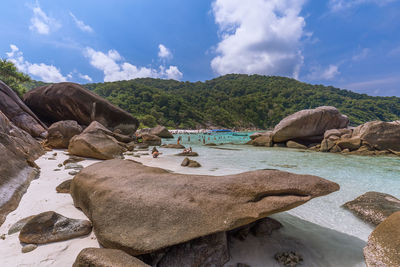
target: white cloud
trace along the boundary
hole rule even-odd
[[[330,10],[334,12],[339,11],[357,6],[357,5],[366,4],[375,4],[381,6],[382,6],[398,0],[329,0],[328,7],[329,5]]]
[[[68,79],[62,75],[59,69],[52,65],[48,65],[43,63],[35,64],[29,62],[24,59],[23,54],[16,45],[10,44],[11,52],[6,53],[9,61],[13,62],[19,71],[33,75],[39,77],[42,81],[47,82],[64,82]]]
[[[83,79],[89,82],[92,82],[93,81],[91,77],[87,75],[84,75],[80,73],[78,73],[79,78]]]
[[[90,26],[85,24],[82,20],[77,19],[75,15],[71,12],[69,13],[70,15],[73,19],[78,28],[84,32],[92,33],[93,31],[93,30]]]
[[[311,68],[311,72],[308,76],[308,79],[313,80],[333,80],[336,76],[340,74],[339,67],[340,66],[331,64],[325,69],[324,69],[320,67],[315,67]]]
[[[53,18],[49,17],[40,7],[37,1],[36,4],[33,8],[32,6],[33,16],[30,21],[31,21],[29,28],[31,31],[35,31],[40,34],[47,35],[52,31],[54,31],[58,30],[61,26],[61,25],[58,21]]]
[[[173,57],[171,52],[167,47],[162,44],[159,44],[159,48],[158,57],[160,57],[162,59],[171,59]]]
[[[362,60],[366,58],[370,52],[370,49],[369,48],[365,48],[363,49],[357,54],[352,57],[353,62],[354,61],[358,61]]]
[[[303,61],[300,45],[301,38],[304,34],[305,20],[299,15],[305,0],[255,0],[251,1],[235,0],[214,0],[212,10],[215,17],[215,21],[219,28],[220,32],[221,40],[216,49],[217,56],[212,60],[211,65],[212,69],[218,74],[237,73],[273,75],[283,75],[297,78]]]
[[[145,67],[138,67],[127,62],[123,61],[123,59],[120,55],[116,50],[110,50],[106,53],[99,51],[94,50],[93,48],[87,47],[84,52],[85,56],[89,58],[90,64],[94,67],[104,72],[104,81],[109,82],[123,80],[128,80],[138,78],[150,77],[154,78],[181,79],[183,75],[176,66],[170,66],[167,69],[163,66],[161,66],[157,69]]]

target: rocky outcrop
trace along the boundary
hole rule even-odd
[[[272,132],[268,132],[261,134],[250,141],[253,146],[263,146],[270,147],[273,145],[273,141],[272,140],[273,136]]]
[[[364,250],[364,255],[367,267],[391,267],[400,266],[400,212],[396,212],[390,216],[380,224],[376,228],[370,235],[368,239],[368,243]]]
[[[196,161],[190,159],[186,157],[183,161],[182,160],[181,166],[185,167],[189,167],[196,168],[201,167],[201,164]]]
[[[161,144],[161,138],[155,135],[147,134],[141,134],[140,136],[142,139],[144,144],[146,144],[150,146],[160,146]]]
[[[185,149],[185,146],[184,146],[180,144],[164,144],[159,147],[166,148],[181,149]]]
[[[155,135],[161,138],[174,138],[174,137],[171,132],[169,132],[167,128],[159,125],[153,128],[146,128],[138,130],[137,133],[138,135],[145,134]]]
[[[110,131],[98,122],[94,121],[80,134],[73,137],[70,142],[68,149],[69,153],[77,156],[93,158],[98,159],[104,159],[102,160],[117,158],[122,158],[122,153],[126,151],[124,147],[119,144],[118,140],[114,138],[115,134]]]
[[[339,189],[337,184],[315,176],[295,174],[273,170],[262,170],[220,177],[177,174],[161,169],[144,166],[134,161],[116,159],[97,163],[83,169],[72,181],[71,192],[75,206],[81,209],[93,223],[94,231],[101,245],[107,248],[121,249],[132,255],[144,254],[214,233],[233,229],[245,225],[274,213],[291,209],[304,203],[315,197],[326,195]]]
[[[295,113],[281,120],[279,124],[275,126],[273,133],[273,142],[284,142],[290,140],[302,140],[312,142],[321,142],[326,131],[332,129],[346,128],[349,122],[347,116],[341,114],[335,107],[327,106],[324,106],[313,109],[303,110]]]
[[[115,249],[95,248],[84,248],[78,255],[72,267],[135,267],[151,267],[138,259],[120,250]]]
[[[39,214],[27,221],[21,230],[19,236],[19,240],[24,243],[35,244],[43,244],[53,242],[66,240],[77,237],[89,234],[92,227],[90,221],[84,220],[70,219],[52,211],[48,211]]]
[[[177,154],[176,155],[176,156],[180,156],[191,157],[196,157],[200,155],[196,152],[182,152]]]
[[[53,124],[48,128],[47,145],[53,148],[66,149],[68,148],[70,139],[76,135],[80,134],[83,130],[81,126],[75,121],[69,120],[65,121],[60,121]]]
[[[21,129],[25,131],[34,137],[39,137],[44,138],[47,136],[46,125],[37,118],[37,117],[24,103],[13,90],[0,80],[0,111],[16,126]]]
[[[347,203],[346,202],[343,206],[353,212],[357,216],[363,220],[367,222],[372,224],[377,225],[384,221],[388,217],[395,212],[400,211],[400,200],[391,195],[383,193],[375,192],[368,192]]]
[[[39,171],[34,161],[45,152],[39,143],[26,132],[17,127],[0,111],[0,159],[2,159],[0,162],[0,225],[4,222],[6,215],[17,207],[20,200],[25,192],[31,181],[33,179],[38,175]]]
[[[400,151],[400,121],[387,122],[379,121],[372,121],[361,125],[355,128],[353,132],[352,136],[361,139],[363,143],[366,143],[376,150],[381,150],[390,149],[396,151]]]
[[[89,125],[92,121],[97,121],[106,127],[113,130],[118,129],[124,134],[129,135],[134,134],[139,124],[138,120],[125,111],[113,105],[108,101],[102,98],[90,91],[75,83],[64,82],[35,88],[24,95],[24,102],[41,120],[50,124],[63,120],[75,120],[81,125]]]

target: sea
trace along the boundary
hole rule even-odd
[[[179,136],[180,143],[199,153],[198,157],[192,158],[202,164],[201,168],[187,168],[179,166],[183,157],[173,156],[181,150],[169,149],[159,149],[162,154],[158,159],[146,158],[147,165],[161,167],[178,173],[199,174],[219,176],[263,169],[275,169],[300,174],[312,174],[340,184],[340,190],[323,197],[316,198],[298,207],[283,213],[272,216],[279,219],[286,227],[284,235],[289,234],[295,244],[304,247],[298,249],[312,259],[300,266],[365,266],[362,251],[374,227],[364,222],[342,207],[343,204],[369,191],[376,191],[390,194],[396,197],[400,198],[400,157],[372,156],[363,156],[316,152],[307,150],[284,148],[256,147],[244,144],[250,140],[250,133],[225,133],[221,134],[176,134],[174,139],[163,139],[164,143],[176,143]],[[269,241],[262,242],[253,240],[252,244],[237,243],[232,250],[236,249],[237,261],[246,260],[250,266],[274,266],[270,255],[263,250],[256,255],[252,255],[264,245],[266,250],[271,250],[271,244],[266,245]],[[286,243],[277,237],[273,244]],[[279,250],[283,246],[279,246],[274,250]],[[293,244],[288,247],[297,248]]]

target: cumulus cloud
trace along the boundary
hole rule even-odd
[[[64,82],[68,79],[62,75],[59,69],[52,65],[48,65],[43,63],[36,64],[36,63],[32,64],[24,59],[23,54],[16,45],[12,44],[10,45],[11,51],[6,54],[9,61],[13,62],[19,71],[33,75],[39,77],[42,81],[47,82]]]
[[[311,80],[333,80],[336,76],[340,74],[339,67],[340,66],[332,64],[328,66],[328,67],[324,69],[320,67],[314,67],[311,69],[311,73],[307,77]]]
[[[381,6],[397,1],[398,0],[329,0],[329,1],[328,5],[331,11],[333,11],[333,12],[351,8],[362,4],[375,4]]]
[[[85,24],[82,20],[77,19],[77,17],[71,12],[70,11],[70,15],[74,21],[77,27],[84,32],[92,33],[93,31],[93,30],[90,26]]]
[[[183,76],[183,75],[176,66],[169,66],[168,68],[161,66],[157,69],[146,67],[139,67],[132,64],[124,61],[120,54],[115,50],[110,50],[106,53],[99,51],[94,50],[93,48],[87,47],[84,52],[85,56],[89,59],[90,64],[94,67],[104,72],[104,81],[109,82],[123,80],[128,80],[138,78],[150,77],[155,78],[171,79],[180,80]]]
[[[158,57],[162,59],[171,59],[173,57],[171,52],[167,47],[162,44],[159,44],[159,48]]]
[[[297,78],[303,59],[300,46],[301,39],[304,33],[305,22],[304,18],[299,15],[305,0],[255,0],[251,1],[235,0],[217,0],[213,2],[212,9],[215,19],[215,21],[219,28],[221,40],[216,47],[217,56],[212,60],[211,65],[212,69],[218,74],[237,73],[273,75],[283,75]]]
[[[61,25],[57,20],[53,18],[48,16],[40,7],[38,3],[36,1],[36,5],[32,7],[33,15],[33,16],[30,21],[31,23],[29,27],[29,29],[43,35],[48,35],[51,31],[55,31],[61,27]]]

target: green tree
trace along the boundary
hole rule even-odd
[[[30,77],[27,75],[21,72],[19,72],[13,63],[4,59],[0,59],[0,79],[16,92],[20,97],[26,92],[26,88],[23,84],[31,81]]]

